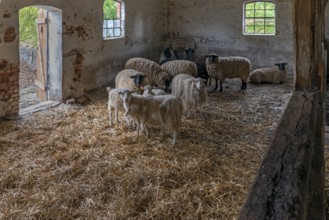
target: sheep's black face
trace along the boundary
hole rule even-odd
[[[165,89],[166,92],[169,87],[170,87],[171,81],[170,79],[164,78],[163,81],[166,88]]]
[[[191,48],[187,48],[186,50],[185,48],[186,59],[192,61],[194,61],[194,54],[195,50]]]
[[[165,47],[167,48],[164,48],[163,53],[166,59],[168,59],[172,57],[173,55],[174,57],[174,55],[169,47]]]
[[[279,70],[284,71],[285,69],[285,65],[287,65],[287,63],[277,63],[274,65],[278,66]]]
[[[134,85],[135,83],[136,87],[140,88],[143,82],[145,77],[147,76],[144,75],[136,75],[129,77],[132,78],[134,81]]]
[[[209,63],[210,65],[216,62],[216,61],[218,57],[217,55],[208,55],[207,58],[209,59]]]

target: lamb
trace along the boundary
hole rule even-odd
[[[183,102],[184,110],[185,111],[189,110],[189,116],[191,112],[191,108],[193,105],[195,110],[197,106],[204,106],[207,102],[208,97],[207,92],[206,86],[205,84],[206,80],[200,78],[196,78],[192,76],[185,74],[179,74],[173,79],[172,84],[172,94],[173,94],[182,98]]]
[[[161,66],[164,62],[165,63],[171,60],[176,60],[176,58],[170,47],[165,47],[162,52],[160,56],[159,63]]]
[[[164,88],[166,89],[170,86],[169,75],[167,72],[163,71],[163,70],[160,66],[160,65],[153,61],[146,59],[147,58],[135,57],[137,58],[132,58],[127,61],[126,61],[125,65],[124,65],[126,69],[134,69],[143,73],[148,77],[147,80],[147,84],[154,85],[158,87]]]
[[[132,69],[124,69],[118,73],[115,79],[115,82],[116,88],[123,88],[135,91],[141,93],[142,93],[142,88],[146,83],[144,79],[147,77],[142,73]]]
[[[121,98],[120,97],[119,93],[121,93],[126,89],[121,88],[111,89],[111,87],[107,87],[107,90],[109,94],[108,106],[109,114],[109,122],[111,127],[113,125],[112,120],[113,109],[115,112],[115,118],[116,124],[118,121],[118,111],[124,111],[123,102]]]
[[[284,80],[286,76],[286,70],[285,65],[287,65],[287,63],[276,63],[275,66],[277,67],[271,67],[255,69],[251,74],[250,76],[250,80],[251,82],[256,84],[265,83],[272,83],[276,84],[283,83]]]
[[[166,92],[165,91],[161,89],[157,89],[150,85],[146,85],[145,87],[144,85],[144,90],[143,95],[146,96],[162,95],[166,95]]]
[[[218,79],[220,82],[220,92],[224,91],[223,90],[222,85],[222,81],[223,81],[227,78],[239,78],[243,81],[242,82],[241,90],[245,90],[247,87],[247,80],[251,71],[251,64],[249,59],[242,57],[237,56],[227,57],[220,57],[216,54],[212,54],[214,53],[208,55],[206,61],[206,65],[209,76],[215,79],[216,81],[216,85],[214,91],[217,90],[218,86]]]
[[[173,146],[176,143],[178,134],[181,126],[181,119],[183,110],[183,106],[182,101],[179,97],[171,95],[157,96],[148,96],[146,97],[141,95],[135,94],[130,90],[126,90],[121,93],[125,110],[126,110],[125,115],[131,117],[136,122],[137,126],[137,138],[139,138],[139,132],[140,128],[145,129],[148,138],[148,132],[145,124],[150,124],[161,125],[161,138],[163,135],[164,129],[168,129],[173,132],[173,138],[172,142]]]
[[[195,77],[197,76],[197,67],[195,63],[191,61],[187,60],[175,60],[173,61],[169,61],[162,65],[161,66],[162,69],[169,73],[170,77],[170,79],[173,79],[176,75],[181,74],[186,74],[191,75]]]

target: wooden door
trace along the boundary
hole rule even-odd
[[[40,100],[41,101],[45,101],[48,99],[47,96],[47,81],[48,75],[47,77],[48,69],[48,46],[47,42],[48,40],[48,36],[47,11],[42,9],[39,9],[38,14],[38,16],[36,20],[37,30],[37,38],[38,42],[37,57],[37,76],[35,82],[35,84],[38,88],[37,95]]]

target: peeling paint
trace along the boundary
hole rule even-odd
[[[65,25],[63,24],[64,30],[63,35],[67,35],[71,36],[75,34],[76,33],[78,38],[82,38],[80,39],[85,40],[92,39],[92,35],[91,32],[87,27],[82,25],[74,27],[75,26]]]
[[[11,14],[7,11],[5,13],[4,11],[3,18],[11,18]]]
[[[13,42],[16,38],[16,34],[17,36],[15,29],[16,28],[10,27],[8,28],[7,28],[4,34],[4,42]]]
[[[0,59],[0,70],[2,70],[7,67],[8,63],[8,60],[2,59]]]
[[[74,76],[73,81],[75,82],[79,82],[81,78],[83,67],[83,63],[84,57],[82,53],[78,51],[76,53],[76,58],[74,62],[73,61],[74,71]]]

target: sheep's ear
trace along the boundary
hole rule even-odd
[[[135,77],[137,76],[134,75],[130,76],[130,78],[137,78]]]
[[[107,87],[107,91],[110,92],[111,88],[112,87]]]

